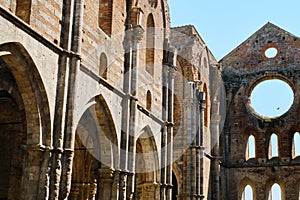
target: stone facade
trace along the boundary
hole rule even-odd
[[[270,23],[267,23],[243,43],[221,60],[223,78],[226,88],[227,100],[227,119],[221,139],[222,148],[222,187],[223,199],[241,199],[245,188],[248,184],[252,187],[254,199],[269,199],[270,191],[273,184],[278,184],[281,189],[282,199],[299,200],[299,182],[300,178],[299,173],[300,167],[299,159],[293,155],[293,146],[298,144],[293,142],[294,134],[299,131],[299,65],[300,47],[299,38],[289,33]],[[282,80],[292,87],[294,94],[293,104],[287,112],[280,116],[273,118],[264,117],[259,115],[252,109],[250,98],[253,88],[259,83],[265,80],[271,80],[276,79]],[[278,137],[278,156],[270,156],[270,150],[271,136],[274,132]],[[250,135],[255,137],[255,156],[251,158],[247,158],[247,142]],[[275,48],[278,52],[273,56],[269,57],[264,53],[270,48]]]
[[[0,3],[0,158],[0,199],[121,199],[159,199],[163,200],[180,199],[241,199],[245,185],[251,185],[257,199],[267,199],[270,188],[275,181],[280,185],[285,199],[299,199],[298,159],[293,157],[291,152],[293,133],[298,131],[298,91],[299,39],[271,24],[265,26],[244,43],[218,63],[195,28],[190,25],[171,29],[167,0],[129,0],[123,1],[101,0],[44,0],[40,1],[24,0],[5,0]],[[276,77],[284,80],[292,86],[295,94],[294,104],[289,112],[279,119],[265,120],[251,113],[247,106],[247,98],[257,80],[270,79]],[[280,157],[269,159],[266,155],[269,137],[272,132],[277,132],[280,139]],[[263,146],[256,153],[256,158],[246,161],[245,156],[246,143],[250,134],[260,138],[255,144]],[[276,47],[280,53],[273,59],[268,59],[261,55],[268,47]],[[293,188],[288,185],[298,186]]]

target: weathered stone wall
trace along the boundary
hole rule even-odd
[[[295,132],[299,131],[299,73],[300,39],[270,23],[268,23],[229,54],[222,59],[220,63],[223,68],[223,79],[226,87],[227,103],[227,120],[222,137],[222,161],[224,165],[222,168],[222,180],[224,199],[240,199],[245,186],[249,183],[255,191],[256,199],[267,199],[272,184],[277,182],[281,187],[284,199],[298,199],[299,188],[290,188],[300,179],[299,175],[299,162],[292,157],[292,146],[293,136]],[[292,106],[286,113],[279,117],[273,118],[262,117],[255,113],[251,107],[250,102],[250,96],[253,89],[260,81],[277,78],[286,82],[293,88],[294,96],[294,101]],[[278,147],[279,157],[269,158],[269,146],[270,138],[272,133],[278,134]],[[255,137],[255,158],[246,159],[246,150],[248,138],[251,134]],[[266,57],[265,52],[270,47],[276,48],[278,52],[273,59]]]

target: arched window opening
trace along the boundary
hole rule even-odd
[[[281,191],[281,187],[276,183],[272,185],[271,190],[269,193],[269,200],[280,200],[283,198],[281,198],[282,196]]]
[[[208,117],[209,119],[208,113],[209,115],[208,108],[209,110],[208,106],[208,102],[209,104],[208,99],[207,93],[208,95],[206,83],[204,86],[204,90],[203,88],[206,102],[206,105],[204,111],[204,126],[208,127]]]
[[[173,184],[172,191],[172,200],[177,200],[178,190],[178,182],[176,177],[173,171],[172,176],[172,186]]]
[[[98,22],[99,26],[103,32],[109,36],[111,36],[112,32],[112,6],[113,4],[112,0],[99,0],[99,7]]]
[[[208,63],[206,57],[203,59],[203,65],[206,69],[208,65]]]
[[[100,64],[99,71],[99,75],[105,79],[107,79],[107,57],[105,53],[101,53],[100,58]]]
[[[244,190],[243,192],[242,199],[243,200],[253,200],[254,198],[253,197],[254,195],[252,187],[249,185],[247,185]]]
[[[269,158],[277,157],[279,156],[278,149],[278,137],[274,132],[271,136],[269,146]]]
[[[16,3],[16,16],[17,16],[25,22],[29,24],[30,22],[31,8],[31,4],[32,4],[31,0],[17,0]]]
[[[246,153],[246,160],[253,158],[255,158],[256,154],[255,153],[256,149],[255,148],[255,137],[252,135],[250,135],[248,139]]]
[[[154,68],[155,52],[155,48],[154,50],[155,44],[155,28],[154,19],[152,14],[149,14],[148,19],[147,17],[147,22],[146,39],[146,71],[153,76],[154,72]]]
[[[293,158],[298,157],[296,156],[300,156],[300,135],[297,131],[294,135],[293,140]]]
[[[152,102],[151,103],[152,100],[151,93],[148,89],[146,96],[146,109],[150,111],[151,110],[151,106]]]

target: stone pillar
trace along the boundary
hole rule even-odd
[[[79,194],[80,196],[80,189],[79,185],[78,185],[74,183],[73,185],[72,183],[71,191],[70,192],[70,196],[72,200],[79,200],[80,198]]]
[[[72,166],[74,154],[74,151],[70,149],[65,149],[62,155],[63,155],[62,164],[62,169],[60,191],[60,198],[64,199],[68,198],[71,189],[72,171]]]
[[[61,179],[61,175],[62,165],[61,161],[62,157],[62,150],[60,149],[54,149],[52,152],[52,162],[50,187],[50,199],[53,200],[57,200],[59,196],[59,187]]]
[[[167,196],[166,197],[167,185],[167,165],[168,160],[167,151],[168,133],[168,113],[169,109],[168,104],[169,106],[168,98],[168,94],[169,74],[169,65],[167,52],[165,52],[164,56],[164,60],[162,72],[163,74],[162,78],[163,86],[162,107],[162,119],[165,123],[162,125],[161,132],[161,180],[160,195],[160,199],[162,200],[166,200]]]
[[[126,27],[125,36],[123,41],[124,55],[124,72],[123,87],[123,91],[125,95],[122,100],[122,121],[121,125],[120,158],[120,168],[119,191],[119,195],[120,200],[125,200],[126,198],[127,177],[128,161],[129,136],[130,112],[130,102],[131,94],[130,96],[131,74],[131,68],[132,46],[131,41],[132,33],[130,25],[129,27],[130,22],[127,22]],[[128,4],[126,8],[131,8]]]
[[[112,190],[111,199],[114,200],[119,200],[119,183],[120,175],[120,171],[116,170],[115,169],[114,174],[112,186]]]
[[[174,81],[175,73],[173,64],[174,63],[169,61],[168,78],[168,116],[167,135],[167,158],[166,177],[167,186],[166,191],[166,198],[167,200],[171,200],[172,198],[172,167],[173,159],[172,161],[173,151],[173,112],[174,90]],[[170,59],[174,59],[172,55]],[[173,53],[169,53],[172,54],[173,56]]]
[[[136,135],[137,137],[136,130],[136,120],[137,102],[138,100],[136,96],[138,92],[138,78],[139,54],[139,44],[141,41],[143,37],[144,31],[142,27],[138,25],[134,25],[133,28],[132,40],[133,42],[132,56],[131,77],[131,89],[130,94],[131,92],[130,105],[130,109],[129,132],[129,138],[128,161],[128,169],[130,173],[127,177],[128,182],[127,187],[127,199],[130,200],[133,198],[135,180],[134,182],[135,176],[135,168],[136,140]]]
[[[184,135],[185,139],[184,139],[187,143],[188,147],[184,156],[183,173],[186,178],[185,179],[183,185],[183,189],[182,194],[179,194],[179,197],[184,200],[191,199],[196,199],[197,194],[196,191],[196,153],[197,145],[196,147],[197,125],[197,118],[198,102],[195,96],[195,87],[194,82],[189,82],[185,90],[185,98],[183,103],[184,107],[184,127],[186,127],[184,130]]]
[[[50,175],[50,158],[51,156],[50,147],[46,147],[43,151],[44,152],[43,159],[41,166],[40,182],[39,187],[38,195],[38,199],[45,199],[49,198],[49,193]]]
[[[119,200],[126,200],[126,196],[127,180],[128,172],[120,171],[119,187]]]
[[[25,155],[23,176],[22,183],[22,194],[19,195],[24,199],[37,199],[40,197],[44,198],[48,196],[49,192],[49,161],[50,153],[49,149],[44,148],[39,145],[32,146],[28,145],[26,146],[22,146],[26,153]],[[46,167],[42,169],[41,167]]]
[[[162,150],[161,151],[161,179],[160,196],[160,200],[166,200],[167,182],[166,174],[167,158],[167,151],[166,147],[167,141],[167,124],[163,125],[161,137]]]
[[[212,179],[211,186],[211,190],[213,191],[211,195],[212,196],[212,200],[220,200],[220,179],[219,181],[220,175],[220,170],[219,143],[219,138],[220,134],[219,125],[220,121],[219,108],[219,103],[215,101],[213,103],[212,109],[213,107],[213,113],[211,123],[211,143],[213,146],[211,152],[212,157],[211,164],[211,175]]]
[[[197,151],[197,163],[199,163],[199,165],[197,171],[200,171],[198,181],[198,188],[197,199],[203,200],[205,196],[204,195],[204,149],[205,151],[204,144],[204,110],[206,106],[206,100],[205,93],[200,91],[198,91],[197,98],[199,105],[199,115],[200,115],[199,119],[198,138],[197,145],[199,148]]]
[[[116,192],[118,191],[113,191],[112,188],[114,181],[114,170],[110,169],[98,169],[98,199],[101,200],[111,200],[112,198],[112,193]]]
[[[71,188],[70,191],[70,196],[72,200],[95,200],[95,199],[97,192],[97,183],[95,182],[93,183],[73,183]]]

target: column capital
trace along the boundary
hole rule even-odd
[[[103,169],[98,169],[98,174],[100,178],[100,180],[112,180],[114,174],[114,170],[110,168],[105,168]]]
[[[133,28],[133,36],[134,40],[137,44],[141,42],[144,36],[144,34],[145,30],[143,29],[141,25],[134,25]]]

